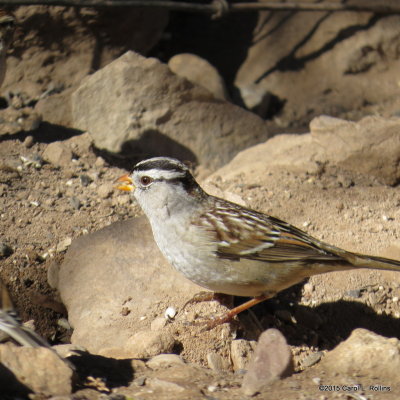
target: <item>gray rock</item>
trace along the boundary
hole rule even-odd
[[[73,196],[69,198],[69,202],[72,208],[76,210],[78,210],[82,207],[82,203],[79,198],[75,197],[77,196]]]
[[[5,242],[4,241],[0,241],[0,257],[6,257],[10,256],[14,252],[11,246]]]
[[[15,375],[16,378],[24,385],[29,388],[37,394],[41,394],[46,396],[63,395],[71,394],[73,377],[73,371],[55,353],[48,349],[43,347],[39,348],[19,347],[11,344],[2,344],[0,347],[0,359],[2,364]]]
[[[118,59],[84,80],[72,97],[72,108],[75,128],[89,131],[97,147],[113,152],[126,151],[130,153],[135,152],[147,156],[164,155],[201,163],[204,167],[215,169],[226,163],[239,151],[270,137],[265,122],[255,115],[229,103],[215,99],[210,92],[172,73],[167,66],[152,58],[147,59],[133,52],[128,52]]]
[[[73,240],[69,237],[68,237],[66,238],[65,238],[59,242],[58,243],[56,247],[56,251],[58,252],[62,252],[66,250],[71,245],[72,241]]]
[[[224,371],[228,370],[230,366],[229,362],[216,352],[209,352],[207,355],[207,361],[209,368],[215,371]]]
[[[79,156],[80,157],[87,157],[89,152],[91,151],[91,148],[93,144],[93,140],[89,133],[88,134],[87,132],[80,135],[78,135],[74,136],[69,139],[64,141],[64,143],[72,149],[73,153]]]
[[[171,353],[175,344],[175,339],[171,334],[167,332],[145,330],[134,333],[124,344],[123,349],[119,346],[104,348],[98,353],[106,357],[111,357],[119,359],[132,358],[149,358],[164,353]]]
[[[267,116],[267,112],[271,102],[271,93],[265,88],[259,85],[253,83],[252,83],[238,87],[240,93],[241,99],[248,110],[250,110],[254,112],[261,117],[264,118]]]
[[[28,132],[36,130],[39,126],[41,122],[41,118],[29,107],[19,109],[15,109],[9,106],[8,108],[0,110],[0,136],[8,134],[15,134],[22,131]]]
[[[148,386],[151,390],[160,391],[160,392],[165,394],[170,393],[172,396],[172,393],[178,393],[186,391],[184,386],[177,383],[159,379],[160,378],[151,378],[146,381],[146,386]]]
[[[400,151],[399,131],[400,127],[400,118],[387,119],[379,117],[367,117],[358,122],[353,122],[326,116],[314,118],[310,125],[311,133],[302,135],[292,135],[286,134],[278,135],[263,143],[252,147],[241,152],[229,163],[218,171],[216,175],[223,176],[225,180],[233,179],[240,174],[246,175],[250,173],[254,175],[255,171],[260,175],[269,171],[275,167],[281,169],[314,174],[321,170],[321,165],[334,165],[341,169],[359,175],[362,171],[364,178],[373,182],[378,179],[381,183],[392,185],[400,180],[400,166],[396,160]],[[214,179],[211,175],[208,180]]]
[[[400,151],[399,131],[400,127],[400,118],[387,119],[380,117],[367,117],[358,122],[353,122],[325,116],[321,116],[312,120],[310,124],[311,134],[316,146],[321,146],[328,161],[341,167],[346,170],[352,171],[376,178],[383,184],[393,185],[400,180],[400,166],[398,162]]]
[[[217,69],[204,59],[194,54],[186,53],[174,55],[169,61],[168,65],[171,71],[180,76],[187,79],[193,83],[201,86],[209,91],[218,99],[225,100],[230,100],[223,79],[220,75]]]
[[[165,368],[175,364],[184,364],[184,363],[183,359],[179,356],[175,354],[160,354],[153,357],[149,360],[147,361],[146,365],[153,370],[161,368]]]
[[[28,136],[24,139],[23,143],[26,148],[31,148],[35,142],[35,141],[34,137],[29,135],[30,136]]]
[[[115,189],[113,184],[111,183],[104,183],[98,187],[97,192],[100,198],[105,199],[111,196]]]
[[[61,142],[55,142],[48,144],[41,157],[46,161],[56,166],[62,167],[66,167],[71,165],[73,154],[70,148]]]
[[[283,335],[277,329],[269,329],[262,333],[259,340],[253,356],[248,366],[248,370],[243,379],[242,388],[243,393],[250,396],[260,391],[264,387],[277,380],[289,376],[293,373],[293,363],[291,351]]]
[[[53,263],[50,274],[52,285],[57,287],[68,310],[69,320],[74,329],[71,343],[83,346],[93,353],[100,354],[112,350],[113,354],[128,357],[138,351],[133,339],[135,332],[146,331],[150,332],[150,321],[146,315],[161,316],[169,305],[181,306],[199,291],[199,287],[190,282],[172,268],[160,253],[154,241],[150,227],[145,217],[115,223],[95,233],[80,237],[72,242],[62,264],[57,268]],[[121,311],[125,306],[130,309],[129,315],[121,316]],[[163,336],[164,329],[153,333]],[[159,352],[166,352],[161,346]]]
[[[307,120],[314,115],[326,114],[330,115],[363,107],[363,102],[375,103],[387,100],[390,104],[399,91],[395,84],[389,87],[381,83],[392,81],[396,68],[398,55],[396,49],[400,42],[399,36],[400,16],[396,15],[373,21],[372,13],[344,13],[332,15],[327,18],[321,13],[299,12],[290,16],[282,12],[272,13],[265,11],[258,14],[259,21],[245,59],[237,72],[235,86],[244,87],[255,82],[260,86],[286,102],[278,118],[290,122]],[[338,33],[353,29],[358,26],[366,28],[358,30],[357,34],[347,36],[345,40],[335,41],[334,36]],[[322,79],[318,79],[318,71],[324,71]],[[308,39],[300,44],[299,37]],[[385,103],[384,111],[388,107]],[[312,31],[312,35],[306,36]]]
[[[87,351],[84,347],[71,344],[61,344],[53,346],[52,346],[59,356],[65,359],[69,357],[74,355],[78,355],[79,357],[80,353],[82,353]]]
[[[394,337],[389,339],[362,328],[359,328],[354,330],[348,339],[340,344],[334,349],[326,354],[320,366],[328,371],[334,373],[338,372],[354,376],[359,375],[383,379],[387,381],[389,379],[391,384],[399,382],[400,360],[400,341]]]
[[[311,354],[304,358],[301,362],[301,367],[303,368],[307,368],[312,366],[313,365],[314,365],[320,361],[324,354],[323,352],[319,351],[317,352],[311,353]]]
[[[254,352],[257,343],[254,341],[250,341],[242,339],[232,340],[231,347],[231,358],[234,370],[237,371],[244,370],[246,369],[251,358]]]
[[[80,183],[81,181],[82,186],[87,187],[92,181],[92,179],[86,174],[82,174],[78,177],[80,178]]]
[[[361,296],[361,292],[360,289],[353,289],[348,291],[344,294],[352,298],[359,298]]]
[[[70,99],[71,95],[71,90],[66,90],[61,93],[57,93],[47,97],[41,99],[36,103],[35,107],[35,111],[41,116],[44,121],[54,124],[68,127],[72,126],[71,107],[71,103]]]
[[[195,382],[210,382],[210,371],[204,368],[190,364],[184,364],[179,363],[169,366],[171,367],[158,369],[156,376],[146,380],[146,387],[154,391],[153,398],[166,399],[180,399],[184,400],[189,399],[203,399],[207,397]]]

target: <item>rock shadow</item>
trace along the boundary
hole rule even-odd
[[[141,136],[140,139],[126,141],[122,147],[122,151],[117,154],[108,152],[107,151],[95,148],[94,150],[96,154],[104,158],[110,165],[129,170],[138,162],[148,158],[160,156],[171,157],[176,158],[182,161],[188,162],[193,165],[197,164],[198,160],[195,154],[187,147],[183,145],[154,129],[145,131]]]
[[[21,131],[17,133],[13,134],[3,135],[0,136],[0,142],[10,140],[17,140],[24,141],[27,136],[33,136],[36,142],[45,143],[51,143],[57,141],[61,141],[66,140],[72,137],[80,135],[84,133],[84,131],[55,124],[50,123],[45,121],[40,123],[40,126],[36,130],[30,131]]]
[[[68,357],[68,360],[75,366],[77,375],[79,378],[79,382],[77,382],[78,390],[87,387],[85,383],[88,377],[96,378],[106,382],[107,388],[111,389],[115,387],[127,386],[132,382],[135,372],[130,359],[114,359],[92,354],[82,351],[73,351],[79,354]]]
[[[317,347],[321,350],[330,350],[349,337],[356,328],[363,328],[385,337],[394,337],[400,340],[400,320],[389,315],[377,313],[373,308],[355,300],[345,299],[326,303],[313,307],[297,304],[301,297],[302,283],[280,293],[274,298],[261,303],[254,307],[250,313],[243,313],[240,317],[245,337],[256,340],[262,331],[273,327],[279,329],[284,335],[290,345],[300,346],[304,345]],[[237,298],[237,304],[243,303],[243,299]],[[259,322],[254,324],[254,315]],[[250,314],[254,313],[253,318]]]
[[[269,75],[277,71],[298,71],[304,68],[307,63],[321,56],[332,49],[338,44],[361,31],[366,31],[375,25],[384,16],[380,15],[373,15],[367,23],[348,26],[338,31],[335,37],[323,44],[320,48],[313,51],[298,58],[296,54],[300,49],[307,45],[318,29],[323,22],[330,17],[331,13],[329,12],[322,16],[298,42],[290,51],[287,55],[278,60],[275,65],[259,76],[255,81],[255,83],[259,83]],[[285,22],[290,24],[290,21]]]
[[[9,370],[6,366],[0,363],[0,398],[5,400],[18,398],[23,399],[28,399],[29,395],[33,393],[31,389],[30,389],[18,380],[18,379],[13,372]]]

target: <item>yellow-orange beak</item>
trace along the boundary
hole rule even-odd
[[[117,181],[118,182],[122,183],[121,184],[117,186],[117,189],[124,191],[132,192],[135,188],[135,187],[131,178],[128,174],[119,177]]]

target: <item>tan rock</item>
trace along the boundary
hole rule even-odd
[[[327,116],[316,117],[310,124],[311,133],[300,135],[283,134],[274,137],[261,144],[256,145],[241,152],[229,163],[218,171],[215,175],[223,176],[225,180],[232,179],[240,174],[251,175],[256,177],[274,168],[281,168],[288,170],[315,174],[321,169],[321,165],[334,165],[343,170],[356,174],[363,173],[366,179],[373,181],[377,179],[382,183],[392,185],[400,179],[400,168],[396,160],[400,151],[400,137],[398,133],[400,126],[400,118],[387,119],[379,117],[366,117],[357,123]],[[213,174],[206,181],[213,180]]]
[[[71,150],[68,146],[61,142],[53,142],[48,144],[42,155],[43,159],[48,162],[56,166],[64,167],[68,167],[71,163],[72,158],[73,154]]]
[[[250,341],[242,339],[232,340],[231,347],[231,358],[234,370],[237,371],[246,369],[256,347],[257,343],[256,341]]]
[[[334,349],[326,354],[320,365],[330,372],[339,372],[343,374],[365,376],[377,378],[381,377],[386,380],[390,379],[390,386],[400,383],[399,379],[400,361],[400,341],[394,337],[390,339],[376,334],[365,329],[359,328],[354,330],[348,339],[340,344]]]
[[[105,348],[98,352],[99,354],[107,357],[111,357],[119,359],[130,358],[146,358],[153,357],[160,354],[172,352],[175,342],[174,338],[170,333],[158,331],[157,332],[151,331],[141,331],[136,333],[123,343],[123,350],[119,347],[109,348]]]
[[[248,366],[248,370],[243,379],[242,388],[243,393],[247,395],[253,395],[261,390],[266,386],[275,381],[284,377],[290,376],[293,372],[293,363],[291,351],[283,335],[276,329],[269,329],[262,333],[260,337],[252,358]]]
[[[22,347],[18,347],[11,344],[0,345],[0,359],[2,364],[14,374],[19,381],[37,394],[42,394],[46,396],[67,395],[71,393],[72,389],[73,372],[71,368],[64,362],[52,351],[44,347],[38,348]]]
[[[52,274],[52,284],[57,287],[68,310],[69,320],[74,329],[71,343],[83,346],[93,353],[125,358],[137,356],[149,357],[161,353],[169,352],[171,348],[171,339],[154,350],[138,349],[135,339],[136,332],[144,331],[151,337],[164,335],[164,330],[150,332],[151,320],[147,319],[148,315],[163,316],[166,308],[172,304],[182,305],[199,291],[199,287],[185,278],[170,266],[159,251],[154,241],[150,227],[145,217],[115,223],[95,233],[81,237],[73,241],[58,272]],[[125,307],[129,308],[130,313],[122,315],[121,311]],[[157,347],[157,340],[150,341],[149,347]],[[53,265],[52,270],[58,270]]]
[[[399,94],[396,85],[384,84],[396,81],[397,71],[397,56],[396,49],[399,44],[399,27],[400,17],[396,14],[388,18],[378,19],[371,13],[335,13],[328,16],[322,12],[299,12],[292,15],[286,12],[277,12],[272,14],[268,11],[259,12],[258,22],[254,29],[253,37],[245,58],[236,75],[235,86],[245,87],[254,83],[275,95],[285,103],[278,117],[296,126],[296,121],[304,121],[321,114],[335,115],[363,107],[365,102],[372,104],[382,102],[385,98],[389,103]],[[348,35],[344,34],[354,29],[358,32]],[[303,42],[298,39],[308,37]],[[386,105],[380,109],[385,112]],[[395,114],[397,106],[391,111]]]
[[[113,152],[139,152],[143,157],[153,155],[173,156],[177,158],[202,164],[206,168],[215,169],[228,161],[240,150],[271,137],[264,121],[257,116],[227,102],[217,101],[209,91],[172,73],[167,66],[152,58],[145,58],[133,52],[127,52],[121,57],[84,80],[72,97],[72,111],[75,128],[90,132],[97,147]]]
[[[192,82],[203,87],[211,92],[217,99],[226,100],[230,100],[224,82],[217,69],[204,59],[194,54],[186,53],[174,55],[169,61],[168,65],[172,72],[187,79]]]

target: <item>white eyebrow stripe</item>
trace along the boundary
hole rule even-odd
[[[177,171],[172,171],[157,169],[149,169],[151,170],[141,171],[137,172],[138,176],[148,176],[154,179],[155,180],[162,179],[167,180],[179,178],[184,177],[186,174],[185,170],[181,172]]]

